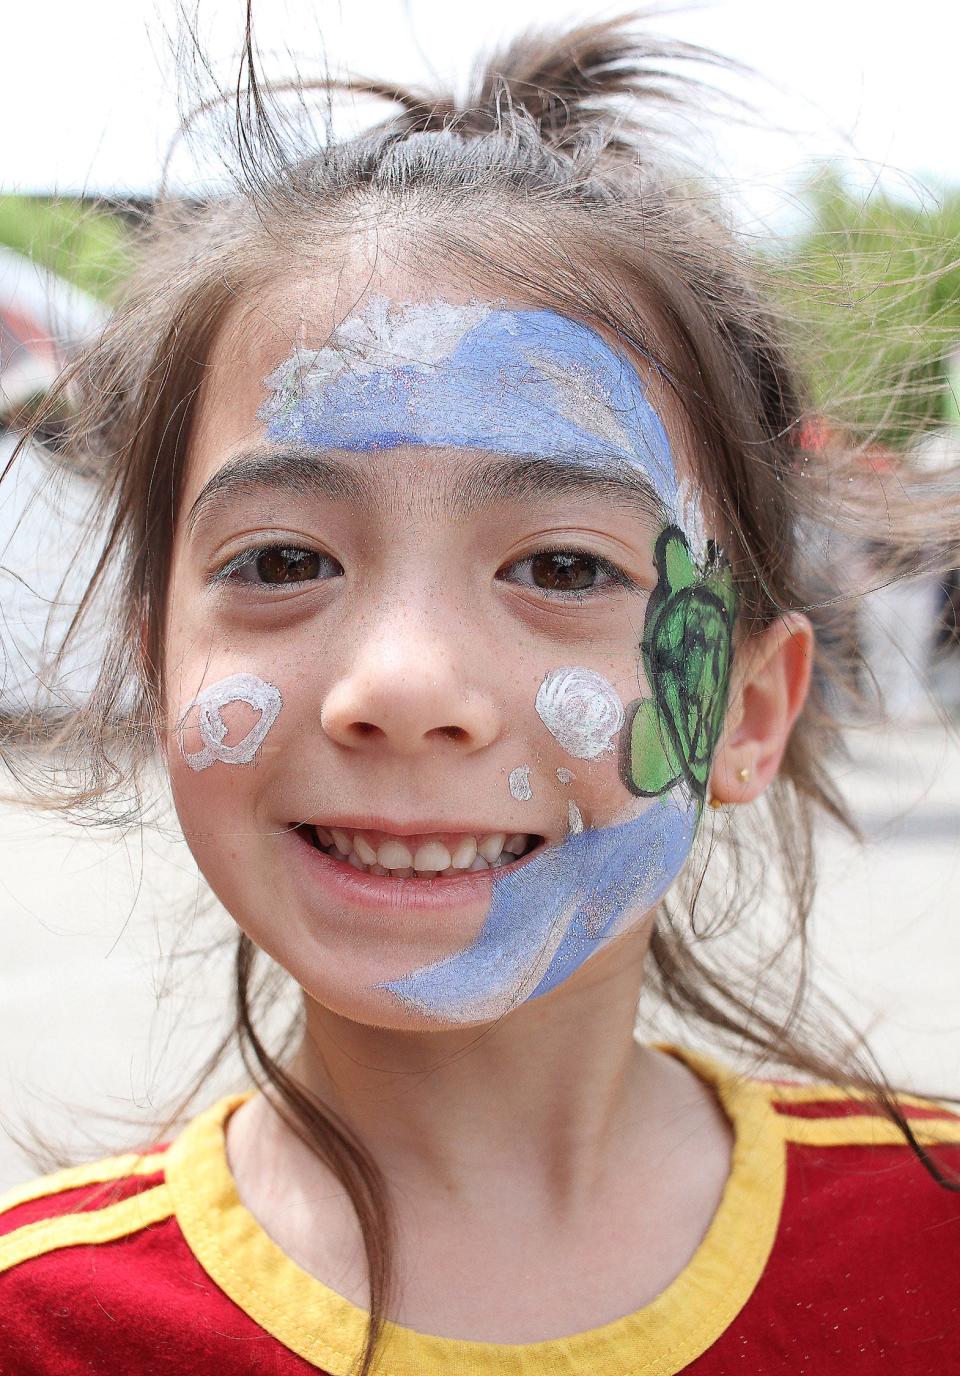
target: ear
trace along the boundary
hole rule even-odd
[[[711,795],[717,802],[737,804],[753,801],[764,791],[778,771],[792,728],[806,700],[809,688],[814,648],[814,633],[809,619],[801,614],[784,615],[758,635],[748,637],[737,649],[725,726],[711,772]]]

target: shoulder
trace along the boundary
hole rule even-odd
[[[939,1229],[938,1243],[950,1249],[955,1263],[960,1257],[960,1114],[946,1103],[904,1094],[896,1096],[888,1108],[866,1093],[849,1086],[746,1076],[707,1058],[684,1052],[684,1060],[713,1085],[735,1129],[735,1160],[749,1160],[752,1180],[770,1204],[777,1195],[781,1224],[779,1239],[792,1224],[845,1226],[861,1241],[917,1236],[927,1227]]]
[[[926,1148],[960,1147],[960,1114],[945,1102],[908,1095],[895,1095],[888,1107],[869,1094],[849,1086],[820,1083],[803,1083],[781,1080],[756,1080],[756,1084],[778,1120],[780,1131],[787,1143],[798,1147],[825,1148],[901,1148],[916,1156],[915,1145]]]
[[[785,1147],[785,1177],[780,1239],[788,1238],[791,1231],[816,1236],[835,1250],[836,1259],[853,1249],[872,1258],[877,1271],[888,1269],[898,1248],[908,1258],[912,1275],[947,1267],[946,1274],[954,1274],[960,1257],[960,1116],[946,1104],[907,1095],[897,1096],[891,1106],[895,1117],[874,1099],[858,1090],[830,1085],[759,1081]]]
[[[752,1361],[751,1370],[816,1371],[819,1376],[894,1368],[900,1376],[920,1376],[952,1369],[960,1335],[960,1313],[955,1296],[960,1250],[960,1117],[949,1105],[906,1095],[897,1096],[892,1115],[855,1088],[751,1077],[701,1056],[684,1052],[683,1059],[713,1086],[735,1130],[731,1169],[723,1199],[701,1250],[709,1250],[712,1274],[729,1290],[739,1290],[732,1317],[712,1350],[710,1370],[731,1370]]]
[[[716,1092],[735,1128],[755,1128],[764,1120],[776,1139],[792,1146],[818,1148],[899,1147],[912,1152],[910,1137],[921,1147],[960,1147],[960,1112],[955,1104],[907,1094],[895,1094],[890,1102],[897,1118],[871,1094],[843,1083],[807,1082],[748,1075],[705,1054],[661,1044],[659,1048],[677,1057]]]
[[[48,1175],[0,1198],[0,1376],[90,1376],[94,1373],[136,1372],[141,1376],[176,1376],[218,1365],[233,1373],[307,1369],[302,1363],[281,1361],[284,1350],[256,1318],[259,1270],[248,1287],[234,1285],[236,1221],[243,1210],[231,1187],[223,1127],[231,1111],[247,1096],[235,1094],[197,1115],[170,1146],[115,1157]],[[220,1277],[250,1303],[235,1303],[201,1258],[212,1251],[225,1257]]]
[[[956,1303],[956,1279],[960,1262],[960,1117],[946,1105],[905,1095],[895,1105],[902,1126],[858,1092],[821,1085],[772,1084],[765,1088],[785,1145],[785,1180],[780,1220],[759,1300],[770,1314],[796,1310],[798,1294],[824,1331],[844,1337],[833,1346],[848,1351],[848,1369],[868,1358],[877,1363],[896,1352],[894,1364],[903,1373],[925,1372],[932,1350],[936,1369],[948,1369],[960,1338],[960,1315]]]
[[[751,1076],[702,1053],[661,1044],[657,1048],[680,1059],[716,1093],[735,1129],[747,1127],[755,1131],[761,1122],[766,1123],[766,1136],[793,1146],[817,1148],[863,1148],[899,1147],[916,1154],[911,1139],[920,1147],[960,1147],[960,1112],[955,1104],[907,1094],[895,1094],[886,1106],[875,1096],[851,1085]]]
[[[116,1240],[170,1215],[172,1208],[165,1182],[166,1146],[143,1153],[122,1155],[62,1170],[0,1195],[0,1275],[38,1257],[72,1246]]]
[[[177,1277],[184,1268],[184,1250],[166,1177],[167,1150],[163,1147],[140,1154],[127,1154],[57,1172],[0,1196],[0,1373],[63,1373],[106,1369],[100,1365],[111,1352],[118,1364],[112,1369],[147,1370],[147,1365],[137,1366],[144,1354],[130,1349],[131,1335],[157,1337],[150,1315],[162,1309],[176,1309]]]

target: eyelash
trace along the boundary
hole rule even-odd
[[[638,584],[617,565],[587,550],[564,547],[538,550],[506,566],[506,573],[543,559],[556,559],[561,562],[581,560],[592,566],[596,574],[604,576],[607,583],[585,589],[550,589],[516,580],[518,585],[543,594],[547,599],[581,602],[606,590],[611,585],[631,590],[637,590]],[[292,579],[287,583],[281,578],[275,583],[238,577],[244,570],[254,570],[262,557],[273,553],[283,556],[308,556],[336,567],[338,571],[332,577],[340,576],[343,572],[342,566],[328,554],[303,546],[277,543],[248,549],[235,556],[210,577],[212,585],[232,583],[264,588],[302,585],[310,582],[329,581],[320,577]],[[498,572],[498,580],[511,582]]]
[[[634,591],[639,586],[632,578],[616,565],[600,556],[587,550],[565,547],[538,550],[507,566],[507,571],[515,570],[525,565],[531,565],[538,559],[581,560],[593,566],[596,573],[605,577],[607,583],[585,589],[548,589],[538,587],[534,584],[520,584],[553,600],[582,602],[591,597],[600,595],[612,585]]]
[[[262,557],[274,553],[284,556],[309,556],[335,566],[339,572],[332,576],[337,577],[344,571],[335,559],[321,551],[293,544],[276,543],[252,548],[238,554],[211,576],[210,583],[217,584],[235,583],[251,587],[284,587],[283,579],[274,584],[252,578],[247,579],[236,576],[248,569],[254,570]],[[307,582],[328,581],[319,577],[291,581],[286,586],[297,586]]]

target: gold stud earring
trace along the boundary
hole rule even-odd
[[[723,805],[721,801],[716,796],[711,793],[711,794],[708,800],[708,806],[714,810],[720,809]]]
[[[752,770],[748,767],[743,767],[738,772],[737,776],[740,782],[746,783],[751,778]]]

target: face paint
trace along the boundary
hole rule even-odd
[[[282,705],[281,693],[275,686],[251,674],[239,673],[204,688],[188,706],[178,726],[178,740],[181,752],[190,769],[200,772],[216,762],[234,765],[252,761],[277,717]],[[261,713],[259,718],[239,743],[233,746],[224,744],[229,729],[222,716],[222,709],[235,702],[244,702]],[[187,718],[194,708],[199,709],[198,729],[204,748],[192,754],[185,749],[183,735]]]
[[[658,796],[683,783],[701,805],[705,799],[711,761],[722,731],[727,700],[737,600],[730,568],[711,550],[703,568],[694,563],[685,533],[672,526],[661,533],[654,554],[659,580],[648,602],[641,651],[652,696],[631,704],[629,729],[624,732],[621,771],[626,787],[639,796]]]
[[[270,439],[302,442],[316,448],[366,452],[404,445],[467,448],[509,454],[573,459],[601,467],[624,463],[646,474],[666,513],[677,518],[678,486],[666,433],[635,368],[589,327],[548,310],[512,311],[476,304],[394,304],[379,296],[335,328],[326,347],[316,350],[299,348],[263,382],[271,394],[258,411]]]
[[[629,728],[623,731],[626,784],[638,796],[657,795],[654,803],[631,821],[586,831],[576,802],[568,800],[568,838],[513,872],[494,877],[490,909],[477,939],[469,949],[383,987],[423,1013],[455,1022],[501,1016],[522,1001],[549,993],[626,926],[629,915],[647,912],[663,897],[688,858],[702,810],[710,763],[722,729],[730,671],[736,598],[731,571],[710,545],[702,564],[694,558],[684,533],[671,526],[661,533],[654,552],[659,581],[649,600],[641,652],[654,697],[631,704]],[[558,670],[555,674],[593,671]]]
[[[630,792],[648,800],[639,814],[598,829],[585,829],[578,805],[569,799],[567,837],[521,866],[493,875],[490,905],[477,939],[461,952],[379,987],[426,1015],[461,1022],[497,1017],[522,1001],[548,992],[575,972],[600,947],[661,900],[686,861],[701,813],[710,758],[719,736],[726,696],[734,607],[732,581],[705,537],[703,518],[692,486],[678,481],[666,433],[634,365],[587,326],[547,310],[503,310],[480,304],[396,304],[379,297],[337,327],[322,350],[298,349],[264,381],[270,394],[259,412],[269,438],[358,453],[388,450],[406,444],[560,459],[612,472],[626,465],[646,476],[663,512],[665,528],[657,545],[658,585],[650,600],[641,651],[652,697],[631,705],[628,715],[612,683],[588,667],[567,666],[548,673],[537,694],[536,710],[558,743],[579,760],[602,760],[620,735],[621,777]],[[510,774],[511,793],[523,786],[519,768]],[[561,785],[574,781],[570,770],[556,770]]]
[[[516,801],[529,801],[532,797],[532,791],[529,779],[529,766],[517,766],[509,775],[509,786],[511,794]]]
[[[582,759],[594,759],[613,748],[615,740],[625,720],[624,707],[614,686],[602,675],[588,668],[575,666],[553,669],[545,678],[538,691],[535,702],[536,710],[547,728],[568,753]]]
[[[561,845],[543,851],[524,866],[495,878],[489,912],[475,942],[467,949],[402,978],[379,985],[422,1014],[452,1022],[469,1022],[498,1017],[524,1000],[548,993],[572,974],[603,945],[622,930],[634,912],[647,912],[660,900],[688,857],[700,812],[695,802],[678,794],[657,800],[629,822],[570,835]]]

